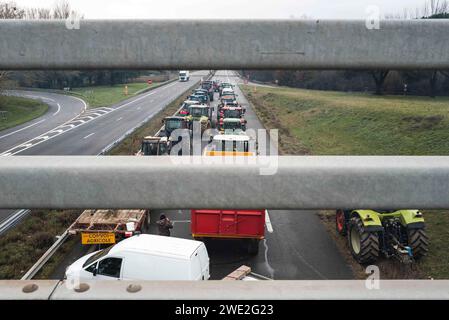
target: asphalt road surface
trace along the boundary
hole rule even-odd
[[[56,110],[54,103],[49,100],[43,100],[50,104],[50,113],[46,119],[52,119],[52,125],[41,128],[46,122],[40,123],[28,129],[16,132],[18,127],[11,129],[7,134],[2,131],[1,135],[10,134],[0,140],[1,145],[0,156],[25,155],[96,155],[100,153],[113,142],[122,137],[125,133],[139,125],[144,119],[148,119],[159,112],[202,77],[207,75],[208,71],[199,71],[191,74],[190,82],[173,82],[106,108],[99,108],[88,110],[77,117],[73,119],[85,105],[81,101],[69,96],[50,93],[34,92],[28,93],[34,96],[38,95],[42,98],[53,99],[56,103]],[[28,213],[24,211],[10,210],[0,210],[0,234],[10,228]],[[66,116],[57,122],[51,116],[57,112],[57,103],[61,106],[59,114]],[[77,109],[74,115],[65,110]],[[28,133],[30,129],[34,130]]]
[[[49,105],[48,111],[42,116],[15,127],[0,131],[0,154],[11,148],[26,142],[51,130],[74,118],[83,112],[87,106],[83,100],[72,96],[60,94],[37,91],[8,90],[5,94],[39,100]]]

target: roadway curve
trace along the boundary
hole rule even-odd
[[[69,122],[63,121],[56,125],[44,128],[38,128],[46,122],[43,122],[35,126],[35,134],[30,134],[20,139],[13,140],[14,136],[23,132],[16,133],[7,137],[8,140],[16,141],[16,144],[10,143],[0,150],[0,156],[25,155],[97,155],[130,130],[140,125],[144,119],[152,117],[174,100],[202,77],[209,73],[205,71],[200,71],[191,74],[190,82],[173,82],[108,107],[92,109],[85,112],[73,119],[68,117]],[[14,225],[29,212],[28,211],[6,210],[0,210],[0,235]],[[46,97],[54,99],[58,94],[45,93]],[[74,97],[62,96],[69,99]]]
[[[9,95],[33,99],[39,100],[50,106],[45,114],[37,118],[15,127],[0,131],[0,153],[40,135],[74,118],[83,112],[87,107],[86,103],[81,99],[68,95],[52,93],[41,91],[9,90],[5,93]]]

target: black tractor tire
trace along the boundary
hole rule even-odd
[[[413,256],[415,260],[418,260],[422,258],[427,255],[428,251],[429,241],[428,237],[424,229],[423,228],[420,228],[416,229],[409,229],[407,233],[408,235],[408,243],[412,250]]]
[[[247,248],[248,254],[253,255],[257,255],[259,251],[259,242],[261,242],[257,239],[251,239],[247,240]]]
[[[352,254],[356,261],[361,264],[365,264],[374,263],[379,257],[379,237],[377,233],[373,232],[369,232],[365,230],[362,220],[357,216],[352,217],[349,223],[347,234],[348,239],[348,243]]]
[[[336,230],[338,234],[342,236],[346,236],[347,234],[347,225],[346,221],[345,214],[344,210],[338,209],[336,212],[335,218]]]

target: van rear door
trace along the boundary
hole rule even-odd
[[[192,276],[192,280],[207,280],[210,278],[209,263],[209,258],[206,247],[205,247],[204,243],[201,243],[192,256],[192,262],[191,266]]]

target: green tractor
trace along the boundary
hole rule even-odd
[[[429,241],[425,231],[425,225],[423,214],[418,210],[387,210],[383,211],[365,210],[337,210],[336,215],[336,229],[339,234],[343,236],[347,236],[349,247],[354,258],[361,264],[368,264],[376,262],[381,254],[388,258],[395,258],[404,263],[408,263],[419,260],[427,254],[428,250]]]
[[[211,111],[209,106],[205,105],[191,105],[189,108],[189,115],[185,118],[188,123],[190,131],[191,130],[193,129],[193,122],[198,121],[200,122],[201,126],[201,130],[202,134],[207,128],[208,130],[211,126],[210,115]]]

